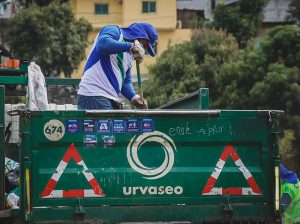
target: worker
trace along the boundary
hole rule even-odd
[[[281,204],[283,208],[282,215],[282,220],[284,224],[300,224],[300,184],[296,173],[287,169],[283,164],[280,164],[280,177],[282,182],[281,189]]]
[[[134,23],[126,28],[121,28],[115,25],[108,25],[102,28],[95,39],[87,60],[79,87],[77,102],[78,109],[122,109],[122,104],[120,103],[119,96],[120,93],[131,102],[132,105],[140,109],[147,109],[147,101],[135,93],[131,79],[132,67],[132,63],[133,59],[140,63],[142,62],[145,54],[145,48],[153,58],[155,55],[155,44],[158,38],[157,30],[151,24],[145,23]]]

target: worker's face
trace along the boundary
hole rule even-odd
[[[148,49],[149,44],[148,46],[148,40],[146,39],[138,39],[141,44],[143,45],[144,49]]]

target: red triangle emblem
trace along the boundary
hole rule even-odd
[[[88,172],[88,168],[82,159],[79,153],[73,144],[71,144],[63,156],[62,160],[61,160],[52,176],[41,194],[41,198],[62,198],[85,197],[106,197],[97,181],[94,177],[92,173]],[[83,168],[82,172],[89,183],[92,189],[87,189],[65,190],[54,190],[54,189],[62,174],[65,171],[66,167],[72,158],[77,164],[82,166]]]
[[[229,145],[227,146],[226,146],[221,155],[219,160],[216,165],[215,170],[211,175],[206,184],[201,194],[204,195],[223,195],[227,194],[234,195],[262,195],[262,192],[251,173],[249,171],[245,166],[242,161],[239,157],[233,146]],[[215,184],[224,166],[224,165],[229,157],[233,160],[235,164],[243,174],[250,187],[228,188],[224,188],[220,187],[218,188],[214,187]]]

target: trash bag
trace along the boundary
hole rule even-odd
[[[8,193],[19,186],[19,179],[20,173],[19,168],[15,168],[17,169],[12,170],[5,174],[5,193]]]
[[[6,174],[11,171],[19,167],[19,163],[7,157],[5,157],[5,174]]]
[[[27,97],[27,107],[31,110],[47,110],[49,109],[45,79],[43,73],[42,74],[40,67],[35,63],[33,62],[32,61],[28,67],[28,89],[26,99]]]
[[[7,209],[14,208],[19,208],[20,202],[20,191],[18,186],[17,188],[16,188],[9,192],[6,196],[6,207]]]

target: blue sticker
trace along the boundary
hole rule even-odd
[[[112,135],[104,135],[102,138],[103,143],[104,147],[112,146],[116,141],[114,136]]]
[[[87,146],[96,146],[97,142],[97,136],[95,135],[85,135],[84,138],[84,145]]]
[[[67,126],[66,130],[67,128],[67,133],[79,133],[79,121],[77,120],[67,120]]]
[[[111,132],[110,121],[108,120],[99,120],[98,123],[98,133],[109,133]]]
[[[113,132],[116,133],[125,133],[125,121],[123,120],[113,120]]]
[[[95,122],[92,120],[84,120],[83,122],[84,132],[94,132],[95,130]]]
[[[139,132],[139,124],[137,119],[128,119],[127,124],[127,131],[130,132]]]
[[[154,130],[154,124],[153,119],[143,119],[142,122],[142,132],[153,132]]]

